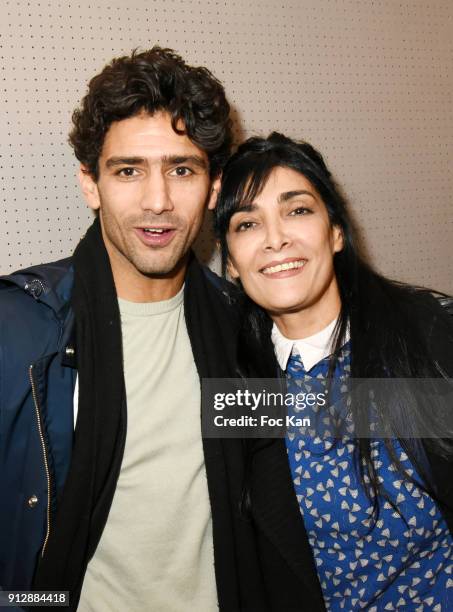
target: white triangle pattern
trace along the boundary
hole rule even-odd
[[[443,517],[432,498],[413,483],[404,480],[392,462],[382,440],[371,441],[372,456],[376,471],[398,512],[388,501],[380,499],[380,514],[376,520],[370,503],[354,468],[354,445],[349,437],[334,441],[316,436],[310,435],[287,436],[286,441],[289,461],[300,508],[314,556],[327,611],[365,610],[378,612],[382,610],[453,612],[453,540]],[[313,367],[309,374],[305,373],[300,360],[292,356],[288,364],[287,376],[289,392],[299,393],[308,381],[313,392],[324,383],[328,365],[326,359]],[[400,461],[407,470],[414,470],[404,450],[395,442],[394,446]],[[344,349],[340,369],[348,365],[349,353]]]

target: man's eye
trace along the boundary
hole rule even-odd
[[[193,174],[193,170],[190,168],[183,166],[179,166],[175,168],[170,172],[170,175],[174,176],[183,177],[189,176]]]
[[[249,221],[243,221],[245,222],[241,222],[236,228],[236,231],[239,232],[246,231],[253,228],[255,226],[255,222]]]
[[[119,170],[117,173],[119,176],[128,178],[136,175],[136,169],[131,167],[127,167]]]

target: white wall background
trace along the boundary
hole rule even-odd
[[[310,141],[321,150],[348,196],[371,258],[386,275],[453,293],[453,178],[451,167],[453,136],[453,2],[449,0],[244,0],[153,0],[41,1],[1,0],[0,85],[2,99],[0,153],[0,273],[69,255],[91,221],[75,181],[76,162],[66,141],[72,111],[85,92],[87,81],[116,55],[129,53],[133,47],[147,48],[156,43],[176,49],[192,64],[206,65],[223,81],[241,127],[238,135],[264,134],[274,129]],[[208,235],[203,236],[199,247],[206,258],[212,252]]]

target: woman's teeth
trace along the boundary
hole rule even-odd
[[[293,269],[300,268],[304,266],[307,260],[299,260],[297,261],[289,262],[270,267],[262,269],[263,274],[274,274],[279,272]]]
[[[164,232],[169,231],[165,229],[149,228],[144,228],[143,231],[147,233],[156,233],[161,234]]]

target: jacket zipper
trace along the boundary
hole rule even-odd
[[[44,465],[46,474],[47,484],[47,529],[45,538],[41,553],[41,557],[43,557],[50,534],[50,528],[51,482],[49,466],[48,467],[47,451],[43,434],[41,415],[39,407],[38,395],[37,395],[35,383],[33,376],[33,365],[29,365],[29,376],[31,384],[32,393],[37,421],[39,436],[40,437],[43,454]]]

